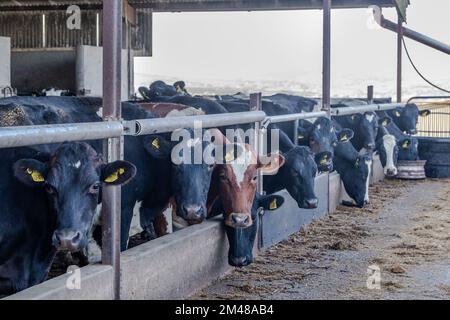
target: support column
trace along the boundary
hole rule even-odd
[[[323,0],[323,64],[322,87],[322,110],[327,111],[328,115],[331,116],[331,63],[331,0]]]

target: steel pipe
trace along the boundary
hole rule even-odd
[[[331,103],[331,0],[323,0],[323,63],[322,86],[322,109],[327,111],[330,117]]]
[[[144,119],[140,120],[126,121],[124,123],[124,129],[127,135],[142,135],[171,132],[177,129],[184,128],[194,128],[195,124],[200,124],[202,128],[209,128],[240,124],[252,123],[264,120],[267,115],[261,111],[252,111],[250,112],[242,112],[221,114],[194,116],[187,116],[171,118]]]
[[[271,123],[276,123],[293,121],[303,119],[308,119],[320,117],[327,117],[328,113],[325,111],[321,111],[317,112],[299,113],[292,114],[288,114],[276,116],[270,116],[266,118],[266,121],[268,121]]]
[[[6,127],[0,128],[0,148],[18,147],[54,143],[60,143],[66,141],[73,141],[94,140],[115,137],[120,137],[123,133],[123,126],[121,122],[117,121],[112,121],[108,122],[81,123],[69,124],[39,125],[30,126]]]
[[[376,111],[380,111],[391,110],[397,108],[397,107],[401,107],[401,108],[405,106],[405,104],[399,103],[391,103],[389,104],[377,104],[365,105],[353,106],[334,108],[332,110],[332,115],[335,116],[340,116],[349,115],[357,113]]]

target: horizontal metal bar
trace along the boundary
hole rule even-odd
[[[430,47],[447,54],[450,54],[450,46],[446,44],[425,35],[410,29],[402,26],[402,35]],[[387,20],[382,16],[381,16],[380,26],[386,29],[397,33],[398,29],[398,24],[394,22]]]
[[[72,141],[95,140],[123,136],[123,124],[119,121],[108,121],[106,122],[80,123],[70,124],[41,125],[31,126],[7,127],[0,128],[0,148],[16,147],[54,143],[58,143],[66,141]]]
[[[437,99],[450,99],[450,96],[413,96],[415,97],[411,97],[407,102],[407,104],[411,103],[411,101],[416,100],[420,100]]]
[[[167,118],[147,119],[129,121],[125,121],[124,124],[125,134],[130,135],[142,135],[158,133],[164,133],[171,132],[177,129],[184,128],[194,128],[195,124],[200,123],[202,128],[206,128],[219,127],[231,125],[251,123],[261,121],[266,118],[266,114],[261,111],[254,111],[250,112],[242,112],[221,114],[194,116],[188,116]]]
[[[332,108],[332,115],[337,116],[351,115],[352,114],[365,112],[378,111],[391,110],[400,107],[402,108],[406,105],[402,103],[391,103],[389,104],[380,104],[362,105],[343,107],[336,108]]]
[[[307,119],[321,117],[327,117],[327,112],[325,111],[320,111],[318,112],[302,113],[288,114],[276,116],[270,116],[266,118],[266,121],[270,121],[270,123],[276,123],[292,121],[303,119]]]

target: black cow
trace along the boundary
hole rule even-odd
[[[362,208],[369,200],[369,196],[368,192],[370,175],[371,175],[372,157],[371,153],[361,155],[358,152],[350,142],[353,137],[353,132],[345,130],[338,133],[338,142],[335,148],[335,152],[333,161],[335,169],[340,175],[345,190],[348,195],[355,203],[345,200],[341,203],[345,205],[355,206]]]
[[[408,134],[416,134],[417,132],[418,117],[421,116],[425,117],[432,113],[430,110],[420,110],[416,104],[408,104],[402,108],[398,108],[391,110],[387,111],[387,114],[392,118],[394,122],[402,132],[406,132]]]
[[[275,175],[268,175],[263,180],[264,190],[270,194],[286,189],[292,197],[296,201],[299,208],[313,209],[318,207],[318,200],[314,192],[315,179],[318,170],[311,151],[307,146],[295,146],[289,138],[281,131],[279,132],[280,144],[280,148],[285,159],[285,163],[278,171]],[[271,125],[268,130],[278,130],[276,127]]]
[[[13,293],[42,282],[47,275],[56,250],[78,251],[85,248],[96,211],[97,205],[101,200],[100,196],[102,185],[121,185],[133,178],[136,172],[134,165],[125,161],[117,161],[107,165],[89,144],[72,142],[62,144],[50,154],[37,152],[31,148],[18,148],[2,150],[5,171],[2,175],[2,210],[0,224],[0,295]]]
[[[246,228],[238,228],[229,226],[225,224],[225,229],[229,245],[228,258],[228,262],[231,266],[242,267],[249,265],[254,261],[253,254],[253,250],[258,228],[258,213],[260,209],[269,210],[274,210],[280,208],[284,202],[284,197],[277,195],[270,195],[262,196],[256,193],[253,202],[251,210],[251,216],[254,223],[250,226]],[[224,213],[221,201],[216,201],[212,209],[212,217]]]
[[[343,128],[348,128],[354,131],[354,137],[351,142],[358,151],[362,149],[370,150],[374,150],[376,146],[375,140],[377,136],[378,130],[378,115],[374,112],[366,112],[362,114],[357,114],[342,116],[336,116],[332,119],[339,124]]]
[[[271,96],[265,96],[264,98],[284,107],[289,109],[291,113],[312,112],[317,104],[316,100],[311,99],[300,96],[290,95],[288,94],[278,93]]]

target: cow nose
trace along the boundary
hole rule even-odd
[[[310,199],[306,199],[305,201],[307,205],[307,208],[312,209],[317,208],[318,206],[318,200],[317,198],[314,198]]]
[[[183,205],[183,210],[185,214],[186,219],[191,223],[199,223],[203,220],[204,216],[204,212],[202,206],[198,205]]]
[[[80,231],[65,230],[61,230],[59,231],[55,231],[53,235],[53,244],[57,249],[62,250],[76,251],[80,249],[81,237],[82,239]]]
[[[409,131],[410,132],[408,133],[413,135],[417,133],[417,129],[412,129]]]
[[[388,168],[387,170],[386,168],[386,172],[385,175],[389,177],[392,177],[397,175],[397,171],[396,168]]]
[[[251,261],[244,256],[245,257],[231,257],[229,262],[231,263],[229,264],[235,267],[241,267],[249,265]]]
[[[375,147],[375,143],[369,143],[367,146],[368,149],[374,149]]]
[[[234,227],[238,227],[243,228],[249,227],[251,224],[250,216],[249,214],[237,213],[232,213],[231,216],[231,220]]]

